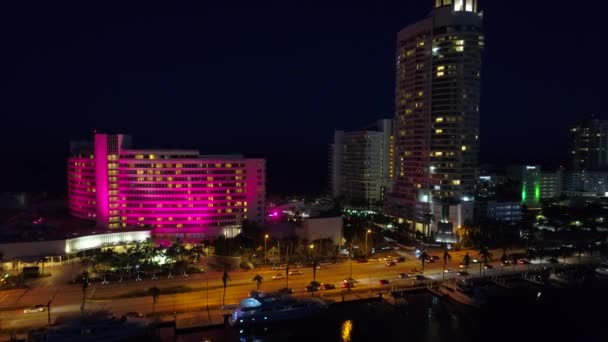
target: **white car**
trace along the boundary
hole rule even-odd
[[[273,280],[284,279],[285,277],[285,275],[281,273],[279,274],[277,274],[273,276],[272,277]]]
[[[23,313],[31,313],[42,312],[46,309],[43,308],[45,307],[41,305],[38,305],[34,306],[24,309]]]
[[[300,275],[303,273],[299,270],[291,270],[293,271],[289,271],[289,275]]]

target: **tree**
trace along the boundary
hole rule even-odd
[[[512,269],[514,273],[515,271],[515,267],[517,264],[518,258],[517,254],[513,253],[509,255],[512,265]]]
[[[252,280],[256,282],[256,291],[259,291],[260,289],[260,285],[261,285],[263,281],[263,277],[258,274],[256,274],[253,278]]]
[[[480,264],[480,275],[481,277],[482,269],[482,262],[483,263],[485,267],[491,259],[492,261],[492,253],[485,247],[479,251],[479,256],[481,257],[482,261]]]
[[[463,263],[465,270],[468,270],[468,268],[470,264],[470,257],[468,252],[466,252],[464,257],[463,258]]]
[[[226,269],[224,269],[223,276],[222,275],[223,288],[222,307],[225,305],[225,300],[227,284],[229,280],[231,280],[228,274]]]
[[[503,249],[503,251],[502,255],[500,259],[501,263],[501,274],[503,269],[504,271],[504,265],[507,264],[507,263],[509,259],[506,253],[506,249]]]
[[[156,304],[161,293],[161,290],[157,287],[155,286],[148,289],[148,293],[151,295],[153,300],[152,307],[153,308],[152,313],[154,316],[155,310],[155,304]]]
[[[447,248],[444,250],[443,259],[443,274],[442,276],[444,280],[445,278],[445,273],[447,262],[452,259],[452,257]]]
[[[421,260],[422,266],[422,272],[424,273],[425,264],[429,256],[426,252],[427,251],[423,251],[419,256],[418,259]]]
[[[86,296],[87,289],[89,285],[89,273],[86,271],[82,273],[82,297],[80,311],[81,309],[81,316],[84,317],[84,310],[85,306]]]

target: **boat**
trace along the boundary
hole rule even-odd
[[[328,302],[314,297],[296,298],[290,295],[276,293],[266,294],[260,294],[254,293],[253,296],[242,299],[238,308],[234,310],[228,320],[230,325],[234,327],[248,326],[252,325],[268,323],[292,319],[297,319],[315,315],[325,310],[328,306]]]
[[[467,282],[463,281],[455,282],[451,281],[449,282],[445,282],[441,284],[438,290],[441,294],[445,295],[458,302],[464,304],[468,306],[479,308],[485,303],[485,297],[483,293],[479,287],[476,287]]]
[[[608,264],[602,264],[595,268],[595,273],[600,276],[608,277]]]

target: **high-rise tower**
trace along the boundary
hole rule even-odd
[[[481,56],[485,45],[482,30],[482,15],[477,6],[477,0],[433,0],[433,10],[427,18],[401,30],[397,38],[396,71],[395,135],[397,175],[392,196],[387,209],[388,213],[400,218],[425,235],[434,235],[438,241],[455,241],[455,232],[472,214],[472,204],[478,160]]]

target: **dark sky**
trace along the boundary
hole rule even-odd
[[[87,138],[92,130],[130,133],[139,147],[195,147],[206,153],[240,152],[269,157],[269,186],[271,191],[284,186],[294,191],[322,184],[327,173],[326,149],[334,129],[354,129],[379,118],[393,116],[395,32],[428,14],[433,0],[402,1],[394,2],[345,2],[328,7],[328,2],[248,2],[246,6],[218,7],[172,2],[161,6],[132,2],[39,2],[3,1],[0,8],[0,141],[3,152],[0,190],[30,190],[31,184],[50,189],[65,184],[64,169],[69,140]],[[485,11],[486,49],[482,88],[482,160],[491,162],[536,161],[558,162],[565,159],[569,125],[592,113],[605,118],[605,81],[608,71],[604,44],[608,35],[604,14],[595,1],[485,1],[481,3]],[[28,184],[25,178],[35,176],[36,181]]]

